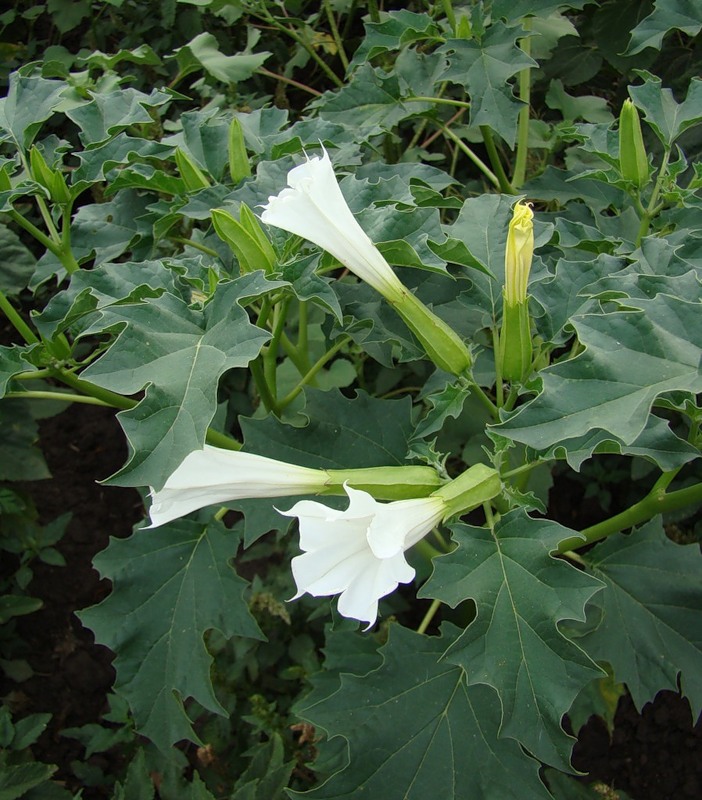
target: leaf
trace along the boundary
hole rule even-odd
[[[9,296],[17,296],[27,285],[36,265],[36,258],[15,233],[7,225],[0,225],[0,259],[3,265],[0,274],[0,291]]]
[[[108,548],[97,556],[94,563],[101,575],[113,581],[113,592],[104,602],[78,613],[82,622],[95,632],[96,640],[115,651],[116,690],[129,701],[138,730],[164,751],[181,738],[199,742],[183,707],[184,700],[191,697],[209,711],[226,716],[226,712],[215,697],[210,678],[211,659],[202,640],[207,630],[216,629],[226,637],[241,636],[261,640],[262,635],[250,614],[244,596],[245,582],[236,575],[229,563],[236,554],[240,539],[218,522],[206,526],[190,521],[181,520],[157,530],[138,530],[127,540],[112,539]]]
[[[504,19],[508,22],[522,21],[527,15],[545,17],[562,8],[581,9],[588,0],[494,0],[492,8],[492,15],[494,19]]]
[[[0,800],[15,800],[23,796],[27,791],[49,780],[58,767],[36,762],[14,765],[3,765],[0,769]]]
[[[268,741],[259,745],[253,750],[250,763],[236,782],[235,789],[229,800],[283,800],[285,788],[295,765],[295,761],[284,762],[284,748],[283,741],[279,734],[274,733]]]
[[[670,30],[677,29],[690,36],[696,36],[702,28],[702,7],[697,0],[656,0],[654,10],[637,25],[631,32],[631,39],[625,54],[632,55],[640,52],[649,46],[660,50],[665,36]]]
[[[645,80],[644,84],[628,88],[634,104],[645,113],[644,119],[651,126],[658,137],[666,147],[670,148],[675,140],[685,131],[692,127],[702,123],[702,78],[693,78],[690,82],[686,99],[678,105],[670,88],[663,88],[661,79],[643,70],[638,72]]]
[[[629,535],[618,534],[611,536],[583,556],[592,573],[605,583],[605,590],[595,598],[594,604],[602,610],[602,620],[597,628],[579,641],[592,657],[612,664],[616,680],[625,682],[639,710],[662,689],[677,691],[679,678],[682,692],[690,701],[695,720],[702,710],[702,674],[699,667],[702,656],[702,621],[699,610],[702,605],[700,574],[702,563],[698,544],[679,546],[666,537],[660,519],[656,518]]]
[[[545,99],[546,105],[550,108],[560,110],[564,120],[574,121],[580,119],[593,123],[609,123],[614,119],[605,99],[591,95],[583,96],[574,96],[567,93],[560,79],[552,79]]]
[[[43,601],[37,598],[24,596],[4,595],[0,595],[0,624],[6,624],[12,617],[21,616],[33,613],[38,610],[43,606]],[[0,768],[0,775],[2,774]]]
[[[572,469],[579,471],[582,463],[596,453],[611,453],[641,457],[652,461],[663,471],[669,471],[680,467],[698,457],[699,450],[673,433],[666,421],[654,415],[650,415],[642,432],[633,442],[627,445],[600,430],[593,431],[577,439],[568,440],[551,448],[543,454],[545,458],[564,458]]]
[[[273,290],[282,284],[264,279],[261,271],[221,286],[202,312],[189,308],[184,301],[170,294],[132,304],[101,310],[101,319],[85,332],[119,331],[117,339],[102,357],[82,372],[81,378],[120,394],[131,395],[145,389],[145,396],[134,409],[119,413],[119,419],[131,446],[132,453],[126,465],[108,480],[115,485],[149,485],[159,489],[188,453],[203,446],[207,428],[216,413],[218,379],[229,369],[245,366],[257,356],[270,334],[250,323],[247,314],[240,304],[243,298]]]
[[[445,660],[464,668],[468,685],[485,684],[497,690],[503,708],[500,735],[516,739],[540,760],[567,772],[571,771],[570,755],[573,739],[562,730],[561,720],[584,685],[602,674],[584,651],[560,632],[558,625],[563,620],[585,620],[584,605],[601,587],[600,581],[551,556],[560,542],[574,533],[552,521],[531,519],[520,509],[501,517],[494,530],[458,525],[451,527],[458,548],[448,555],[434,559],[434,572],[418,596],[437,598],[453,607],[470,598],[477,604],[477,617],[447,651]]]
[[[387,800],[425,800],[431,796],[445,800],[546,800],[549,796],[538,778],[537,764],[522,752],[515,742],[498,739],[499,705],[493,692],[486,687],[466,685],[464,671],[440,658],[448,643],[445,638],[424,636],[392,624],[388,642],[382,649],[383,665],[366,676],[342,674],[340,689],[327,698],[297,708],[300,716],[334,736],[342,736],[348,743],[350,765],[321,786],[306,794],[294,793],[294,797],[327,800],[365,796]]]
[[[26,400],[5,398],[0,405],[0,428],[3,433],[0,443],[0,480],[38,480],[52,477],[41,451],[35,444],[39,438],[38,427],[33,413],[37,409]],[[28,364],[24,369],[31,369]]]
[[[702,391],[702,382],[699,367],[702,350],[702,331],[697,323],[699,304],[660,294],[650,300],[632,299],[626,303],[640,309],[601,315],[586,315],[573,320],[579,339],[586,349],[579,356],[542,371],[543,389],[541,394],[501,424],[493,427],[495,432],[539,450],[598,429],[606,430],[627,445],[633,443],[645,428],[652,402],[662,393],[672,391]]]
[[[224,55],[219,49],[217,40],[211,33],[203,32],[194,37],[188,44],[174,50],[173,54],[178,63],[181,78],[201,68],[217,79],[225,83],[237,83],[248,79],[267,59],[272,54],[267,51],[256,53],[242,53],[230,56]]]
[[[60,81],[28,76],[15,72],[10,75],[7,97],[0,99],[0,131],[6,131],[6,136],[0,135],[0,141],[10,138],[21,152],[28,150],[44,121],[50,117],[61,102],[63,93],[67,85]]]
[[[470,393],[470,389],[464,385],[448,382],[440,388],[427,394],[422,398],[431,404],[425,415],[419,422],[414,434],[414,438],[423,438],[442,429],[446,420],[450,417],[455,419],[461,414],[465,402]]]
[[[508,80],[522,69],[538,65],[517,46],[516,42],[522,31],[507,27],[501,22],[495,22],[487,30],[480,44],[475,40],[451,39],[437,51],[446,57],[448,65],[441,77],[464,87],[471,99],[470,126],[487,126],[499,134],[511,148],[515,146],[517,118],[522,105],[514,96]]]
[[[339,90],[325,93],[322,97],[309,104],[309,108],[318,108],[321,119],[340,124],[355,126],[357,130],[357,138],[363,139],[391,129],[399,122],[411,116],[431,110],[431,103],[423,102],[404,103],[405,95],[402,90],[398,77],[395,73],[387,74],[379,69],[375,69],[368,64],[364,64],[353,74],[349,83]]]
[[[80,138],[84,146],[99,145],[133,125],[154,123],[154,119],[148,109],[158,108],[169,102],[172,98],[168,93],[154,89],[149,95],[130,87],[116,91],[94,95],[91,102],[66,111],[66,115],[81,128]]]
[[[397,50],[416,42],[435,39],[439,36],[439,31],[436,25],[429,15],[425,13],[415,13],[406,9],[384,12],[380,22],[364,22],[365,37],[354,54],[350,67],[351,69],[370,61],[377,56],[383,53]]]

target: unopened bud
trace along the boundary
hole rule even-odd
[[[182,149],[177,148],[175,152],[175,160],[179,171],[188,192],[193,192],[210,187],[211,183],[205,174],[191,158]]]
[[[624,179],[632,182],[639,189],[645,186],[649,179],[650,172],[648,159],[643,140],[639,116],[636,108],[631,99],[626,99],[623,104],[619,120],[619,153],[620,173]]]
[[[241,123],[235,116],[231,122],[229,130],[229,168],[231,179],[235,185],[241,182],[243,179],[251,176],[251,168],[247,152]]]

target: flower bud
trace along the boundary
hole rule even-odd
[[[261,269],[268,273],[274,269],[277,261],[272,245],[265,235],[256,217],[246,205],[242,203],[240,213],[240,221],[236,220],[230,213],[222,209],[215,209],[211,212],[213,225],[216,233],[233,251],[239,263],[241,274],[249,273]]]
[[[624,179],[632,182],[639,189],[645,186],[649,179],[650,172],[648,159],[643,140],[638,112],[632,101],[628,98],[623,104],[619,120],[619,155],[620,173]]]
[[[33,180],[43,186],[49,193],[49,195],[54,202],[63,205],[70,202],[70,193],[63,176],[58,170],[54,170],[49,167],[40,151],[35,145],[30,150],[30,169]]]
[[[514,382],[522,381],[527,377],[532,361],[532,344],[528,306],[527,285],[533,257],[534,244],[533,225],[533,212],[528,204],[518,202],[514,208],[513,217],[509,225],[505,257],[505,276],[503,316],[499,342],[499,358],[503,379]]]
[[[229,170],[232,182],[236,185],[246,178],[251,176],[251,168],[245,144],[242,127],[240,122],[235,116],[231,122],[229,130],[228,150],[229,166]]]
[[[204,173],[190,157],[182,149],[177,148],[175,152],[175,158],[178,169],[188,192],[194,192],[211,186],[210,181]]]

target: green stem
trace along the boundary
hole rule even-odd
[[[455,12],[452,4],[451,0],[442,0],[444,12],[451,28],[452,32],[455,38],[457,32],[457,28]]]
[[[45,234],[31,222],[25,218],[15,210],[12,209],[7,212],[10,219],[21,227],[55,256],[60,257],[61,247]]]
[[[499,339],[499,331],[497,325],[493,325],[492,330],[493,349],[494,353],[495,376],[496,404],[498,409],[504,405],[504,389],[502,379],[500,354]]]
[[[59,257],[67,273],[70,275],[79,270],[80,266],[74,256],[71,247],[71,223],[72,203],[67,203],[62,210],[61,254]]]
[[[101,400],[106,405],[124,410],[133,408],[137,405],[138,401],[131,399],[90,383],[79,378],[67,371],[59,368],[52,370],[52,376],[58,380],[74,389],[82,394]]]
[[[279,408],[275,399],[271,393],[265,377],[264,368],[261,355],[250,363],[249,367],[260,398],[267,412],[279,415]]]
[[[342,336],[338,342],[318,359],[318,360],[302,378],[298,383],[280,402],[280,409],[284,409],[299,395],[302,390],[316,375],[323,367],[351,338],[350,336]]]
[[[191,247],[199,251],[216,258],[219,259],[219,253],[215,250],[193,240],[182,237],[170,237],[170,241],[184,246]]]
[[[530,112],[531,67],[527,67],[519,72],[519,98],[526,104],[519,112],[517,148],[512,185],[515,189],[519,189],[526,179],[526,169],[528,150],[528,144]],[[520,48],[528,57],[531,52],[531,37],[523,37],[520,42]],[[523,19],[523,26],[526,31],[531,30],[531,18]]]
[[[50,391],[28,391],[24,392],[7,392],[4,396],[7,398],[30,399],[42,399],[55,400],[67,402],[97,405],[105,407],[113,407],[112,404],[92,396]]]
[[[670,149],[666,149],[663,156],[657,178],[652,193],[651,197],[642,217],[635,243],[636,247],[639,247],[643,238],[648,234],[651,222],[660,210],[662,206],[657,206],[656,204],[661,190],[663,178],[667,175],[667,167],[671,153]]]
[[[27,344],[37,344],[40,340],[11,304],[3,292],[0,290],[0,309],[22,337]]]
[[[29,371],[17,374],[12,377],[13,381],[28,381],[42,379],[46,377],[51,377],[51,371],[47,368],[43,369],[39,369],[34,371]]]
[[[702,482],[689,487],[668,493],[665,486],[658,482],[646,497],[623,512],[581,531],[585,541],[575,536],[560,543],[557,553],[564,554],[571,550],[576,550],[586,545],[603,539],[609,536],[651,519],[657,515],[677,510],[693,504],[702,502]]]
[[[425,633],[434,616],[441,605],[441,601],[435,598],[432,602],[422,621],[417,629],[417,633],[421,634]]]
[[[268,23],[281,32],[286,34],[302,47],[317,64],[327,76],[338,88],[342,88],[344,83],[323,60],[309,43],[293,29],[289,28],[281,23],[265,9],[255,13],[266,20]]]
[[[278,73],[276,73],[262,67],[259,67],[255,72],[262,75],[275,79],[282,83],[293,86],[314,96],[321,97],[323,93],[307,85]]]
[[[372,23],[380,23],[380,14],[378,9],[377,0],[367,0],[367,4]]]
[[[415,95],[401,99],[403,103],[420,102],[424,102],[454,106],[463,109],[470,109],[471,105],[470,103],[454,99],[435,96],[413,96]]]
[[[475,382],[471,380],[470,388],[471,390],[490,414],[495,421],[499,422],[499,412],[498,408],[490,399],[480,386]]]
[[[494,142],[492,131],[488,126],[482,125],[480,129],[489,158],[490,162],[499,182],[499,187],[501,191],[507,194],[514,194],[516,193],[505,172],[498,152]]]
[[[495,188],[500,189],[500,183],[498,178],[495,174],[453,131],[443,125],[439,125],[444,135],[453,141],[457,146],[478,168],[485,175]]]
[[[330,0],[323,0],[323,3],[330,28],[331,33],[337,47],[338,54],[345,71],[347,71],[349,67],[349,62],[341,39],[332,8],[331,7]]]

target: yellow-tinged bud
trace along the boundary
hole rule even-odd
[[[509,226],[505,258],[505,280],[502,324],[500,334],[498,355],[503,379],[513,382],[522,381],[527,378],[531,367],[533,350],[527,291],[528,280],[532,262],[534,246],[533,223],[533,212],[528,204],[518,202],[514,208],[513,217]]]
[[[211,186],[210,181],[204,173],[190,157],[182,149],[177,148],[175,152],[175,158],[178,169],[185,185],[187,191],[194,192]]]
[[[519,201],[514,207],[512,219],[509,224],[505,256],[505,296],[506,302],[512,305],[527,300],[527,285],[533,257],[534,245],[533,222],[533,213],[529,204]]]
[[[239,263],[241,274],[249,273],[261,269],[268,273],[274,269],[277,262],[274,250],[264,233],[253,212],[242,203],[239,222],[230,213],[222,209],[215,209],[211,212],[213,225],[216,233],[233,251]]]
[[[235,185],[241,182],[243,179],[251,176],[251,168],[247,152],[241,124],[236,117],[232,119],[229,130],[229,152],[228,150],[230,176]]]
[[[620,173],[624,179],[632,182],[640,189],[644,187],[649,180],[650,172],[648,159],[643,140],[638,112],[631,99],[626,99],[623,104],[619,120],[619,155]]]

